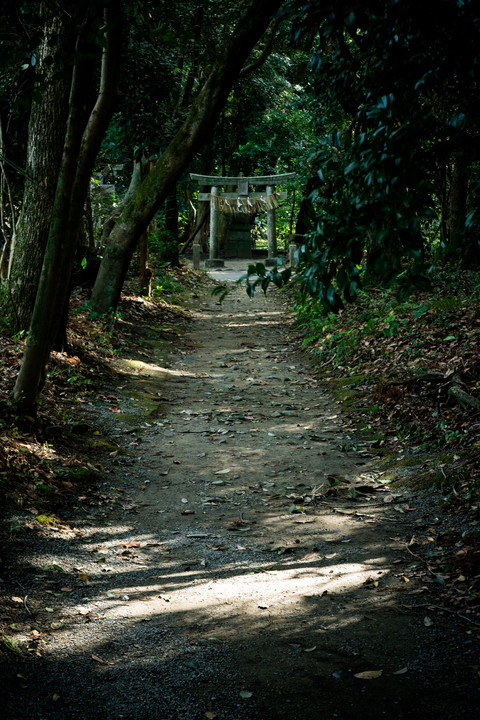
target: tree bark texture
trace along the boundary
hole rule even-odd
[[[33,99],[29,125],[25,187],[9,281],[10,299],[11,305],[7,312],[15,332],[28,328],[35,300],[50,224],[65,135],[68,111],[68,98],[71,81],[71,69],[65,61],[70,56],[74,35],[67,23],[66,14],[61,12],[54,16],[47,12],[43,37],[37,55],[37,75],[36,88],[40,96]]]
[[[69,293],[72,268],[78,234],[94,162],[116,103],[120,46],[120,11],[112,5],[104,11],[105,35],[105,45],[102,55],[102,66],[100,88],[95,105],[89,116],[85,100],[91,86],[90,54],[92,35],[90,21],[99,19],[94,17],[86,18],[78,36],[76,51],[76,61],[72,78],[66,136],[46,249],[26,347],[18,377],[12,395],[12,400],[21,412],[35,413],[38,392],[41,386],[51,348],[59,329],[59,321]]]
[[[135,195],[126,206],[111,233],[99,270],[91,299],[91,309],[100,314],[116,308],[135,246],[140,236],[154,216],[183,171],[207,139],[223,108],[229,93],[250,52],[266,30],[272,17],[282,5],[283,0],[254,0],[237,27],[230,44],[226,47],[222,56],[214,66],[205,84],[192,104],[186,120],[144,181]]]

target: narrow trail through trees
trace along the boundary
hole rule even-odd
[[[34,557],[25,549],[23,559],[38,567],[62,567],[62,577],[53,581],[39,571],[36,588],[52,583],[48,609],[30,589],[28,607],[42,631],[48,627],[40,658],[12,676],[3,705],[9,718],[118,718],[150,720],[297,720],[367,718],[475,718],[478,708],[478,628],[435,608],[437,587],[426,569],[422,575],[408,546],[412,536],[433,521],[419,501],[386,487],[367,449],[358,451],[342,420],[338,404],[324,391],[292,339],[290,320],[274,292],[250,302],[243,289],[234,290],[221,306],[210,297],[197,308],[192,327],[166,367],[159,350],[155,363],[130,364],[123,391],[133,403],[136,389],[157,398],[159,407],[139,429],[118,424],[118,436],[129,453],[127,464],[112,465],[104,487],[118,499],[110,513],[92,509],[52,533]]]

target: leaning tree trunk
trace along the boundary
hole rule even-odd
[[[94,312],[102,314],[116,308],[127,271],[138,240],[185,169],[208,137],[250,52],[266,30],[274,13],[281,7],[283,0],[255,0],[237,27],[231,42],[226,48],[222,57],[214,66],[205,84],[193,103],[186,120],[145,179],[137,192],[126,206],[111,233],[99,270],[91,298],[91,307]]]
[[[132,173],[128,189],[122,199],[118,204],[111,216],[105,222],[102,229],[102,242],[107,244],[110,233],[122,211],[128,202],[139,188],[143,179],[148,171],[149,164],[147,159],[143,156],[137,159],[136,154],[136,150],[134,150],[133,166]]]
[[[12,401],[21,413],[35,413],[38,393],[45,375],[45,369],[51,348],[58,331],[59,317],[68,295],[77,237],[94,162],[115,106],[118,95],[117,85],[120,48],[120,12],[113,5],[104,11],[105,36],[106,40],[102,55],[102,66],[100,88],[96,104],[86,122],[84,99],[91,80],[89,65],[82,62],[82,58],[90,58],[89,40],[92,36],[90,23],[85,23],[79,33],[76,56],[77,60],[72,78],[67,129],[53,212],[40,280],[22,364],[12,395]]]
[[[37,55],[37,84],[40,89],[39,98],[33,98],[29,126],[25,187],[23,202],[16,235],[16,240],[9,281],[9,292],[10,308],[5,308],[15,332],[28,328],[35,300],[48,235],[64,141],[68,111],[68,98],[71,76],[66,59],[70,56],[73,39],[72,28],[68,27],[65,13],[59,12],[53,17],[47,12],[45,18],[45,30]]]

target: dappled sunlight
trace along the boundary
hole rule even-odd
[[[291,623],[293,618],[297,627],[307,622],[312,633],[323,623],[333,627],[355,627],[362,617],[362,606],[353,598],[361,587],[374,588],[374,583],[385,582],[389,574],[387,556],[373,555],[368,547],[357,548],[361,558],[348,562],[328,542],[328,534],[339,529],[322,521],[324,526],[318,538],[326,543],[323,553],[302,551],[300,557],[280,555],[275,548],[260,560],[244,548],[237,558],[224,561],[220,567],[201,560],[202,554],[188,563],[175,561],[175,550],[180,551],[188,540],[194,540],[196,533],[179,535],[163,540],[159,533],[135,531],[135,527],[115,526],[92,526],[83,532],[83,542],[69,540],[65,546],[72,545],[53,568],[61,571],[62,583],[84,588],[82,600],[69,594],[62,598],[64,607],[60,614],[55,614],[51,632],[68,639],[78,623],[89,622],[93,616],[104,622],[122,622],[121,631],[124,635],[139,622],[167,626],[181,616],[186,627],[196,627],[215,634],[217,640],[229,641],[248,637],[258,629],[270,627],[281,635],[292,632]],[[91,652],[103,658],[107,653],[92,635],[68,654]],[[105,559],[95,572],[82,570],[82,565],[77,565],[77,556],[87,551],[93,559]],[[36,556],[39,574],[52,568],[43,567],[49,556],[40,554]],[[390,603],[388,592],[381,600]],[[59,611],[52,598],[53,612]],[[154,554],[159,548],[166,556]],[[198,538],[197,543],[211,542]],[[332,601],[336,604],[332,616]]]
[[[160,366],[154,363],[137,360],[129,358],[130,359],[121,359],[117,361],[118,371],[125,375],[138,375],[156,377],[163,379],[169,377],[173,378],[180,377],[196,377],[196,374],[185,370],[178,370],[168,367]]]
[[[231,328],[247,328],[249,329],[257,327],[270,326],[274,320],[274,318],[263,318],[254,319],[246,318],[243,323],[239,321],[235,323],[231,322],[226,325],[226,327]],[[261,338],[258,339],[261,341]]]
[[[322,536],[325,549],[322,553],[301,551],[300,557],[283,555],[275,548],[259,561],[244,547],[238,558],[224,561],[220,568],[198,557],[179,565],[174,556],[188,540],[193,541],[198,534],[174,536],[164,540],[156,533],[134,531],[134,527],[108,526],[92,526],[83,533],[83,542],[67,541],[74,546],[58,560],[58,565],[48,566],[48,554],[37,554],[38,574],[51,570],[61,572],[62,582],[84,587],[84,599],[80,604],[67,594],[63,599],[70,602],[70,610],[64,610],[65,617],[83,616],[90,611],[104,618],[120,618],[139,621],[161,617],[168,621],[168,617],[188,613],[191,622],[222,622],[222,630],[235,627],[236,613],[232,614],[232,607],[240,608],[244,622],[249,614],[254,622],[258,618],[259,610],[267,609],[270,618],[282,623],[285,614],[295,613],[300,623],[304,612],[309,614],[312,599],[328,595],[339,601],[367,584],[386,580],[388,561],[384,555],[371,555],[368,547],[356,548],[359,558],[348,562],[339,555],[337,548],[328,543],[328,535],[338,533],[337,525],[322,518],[322,533],[316,535],[321,543]],[[97,571],[83,570],[76,557],[87,551],[94,563],[100,560]],[[164,555],[155,554],[159,548]]]

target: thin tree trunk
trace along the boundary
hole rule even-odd
[[[209,202],[199,202],[199,209],[196,216],[195,228],[184,244],[181,250],[181,254],[184,254],[191,244],[195,242],[195,241],[200,244],[201,237],[197,237],[202,230],[206,225],[207,220],[209,217]],[[203,192],[208,192],[208,188],[205,190],[199,189]]]
[[[176,185],[175,190],[167,195],[164,205],[165,213],[165,232],[168,246],[168,250],[162,259],[168,262],[175,267],[179,267],[179,250],[178,227],[178,206],[176,190]]]
[[[140,295],[150,297],[152,272],[148,265],[148,243],[149,229],[147,228],[140,238],[139,253],[139,268],[140,290]]]
[[[91,298],[92,309],[98,313],[104,313],[117,306],[126,273],[137,241],[186,167],[204,143],[218,119],[230,91],[252,49],[268,27],[272,16],[282,6],[282,0],[255,0],[237,27],[232,40],[225,50],[223,56],[214,66],[204,86],[195,100],[185,121],[135,195],[126,206],[112,232],[102,260]]]
[[[92,82],[88,64],[82,62],[82,58],[89,56],[90,23],[85,22],[79,34],[69,105],[70,109],[61,168],[58,181],[54,207],[39,285],[29,331],[28,339],[20,370],[12,395],[12,401],[23,414],[35,412],[38,393],[45,373],[45,368],[54,339],[58,331],[59,315],[68,297],[76,241],[93,164],[116,103],[120,44],[120,12],[113,5],[105,10],[106,42],[102,55],[102,67],[100,89],[95,106],[87,120],[84,102],[85,92]]]

